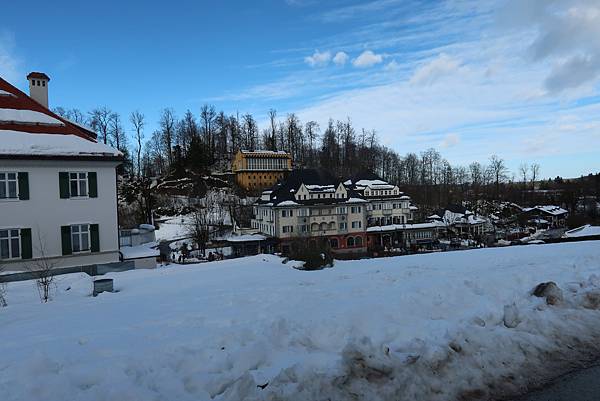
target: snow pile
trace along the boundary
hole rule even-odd
[[[0,108],[0,121],[6,123],[33,124],[58,125],[65,125],[61,121],[41,112],[30,110],[11,109],[5,108]]]
[[[119,251],[122,255],[124,260],[130,260],[142,258],[157,257],[161,254],[157,247],[159,245],[155,242],[151,242],[135,246],[122,246]]]
[[[84,139],[74,135],[48,134],[30,133],[8,130],[0,130],[0,136],[2,143],[0,150],[0,154],[5,155],[24,155],[65,156],[120,156],[121,152],[109,146]]]
[[[118,291],[91,298],[91,278],[78,274],[60,277],[53,302],[40,305],[33,281],[8,284],[8,307],[0,309],[0,393],[3,401],[32,399],[55,400],[358,400],[426,400],[483,399],[518,392],[532,380],[559,373],[568,363],[600,350],[600,242],[591,241],[526,247],[494,248],[461,252],[342,262],[337,262],[334,268],[311,272],[297,271],[274,256],[260,256],[192,266],[110,274]],[[557,295],[551,305],[548,300],[551,294]]]

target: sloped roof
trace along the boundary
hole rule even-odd
[[[73,123],[54,113],[0,77],[0,91],[3,95],[0,98],[0,110],[4,111],[0,115],[0,138],[3,131],[16,131],[32,133],[67,135],[74,135],[92,141],[96,141],[96,134]]]

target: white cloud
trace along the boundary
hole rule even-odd
[[[444,138],[440,144],[440,147],[444,149],[452,147],[459,144],[460,142],[460,137],[458,134],[454,133],[448,133]]]
[[[399,69],[400,68],[400,64],[394,60],[392,60],[392,61],[386,64],[384,68],[387,71],[395,71]]]
[[[348,54],[342,51],[339,52],[338,51],[334,57],[333,56],[333,61],[336,65],[341,66],[345,65],[348,60],[349,57]]]
[[[331,54],[329,51],[321,52],[316,49],[313,55],[305,57],[304,61],[311,67],[322,67],[328,65],[331,59]]]
[[[14,36],[10,33],[5,31],[0,33],[0,76],[6,80],[14,84],[20,79],[24,79],[24,77],[20,70],[20,66],[21,62],[18,57],[14,53],[15,43]]]
[[[411,83],[417,85],[431,85],[444,76],[450,75],[458,71],[461,65],[460,61],[457,60],[442,52],[439,56],[417,69],[410,80]]]
[[[566,0],[558,1],[536,0],[527,1],[511,0],[502,11],[501,25],[514,29],[528,30],[533,28],[536,34],[527,49],[527,56],[535,62],[550,62],[551,67],[544,82],[545,88],[552,93],[557,93],[581,87],[586,84],[593,86],[600,77],[600,3],[596,0]]]
[[[366,50],[353,60],[352,63],[355,67],[360,68],[365,68],[373,66],[382,62],[384,57],[380,54],[376,54],[370,50]]]

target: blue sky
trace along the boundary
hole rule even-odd
[[[540,162],[543,176],[573,176],[600,170],[600,6],[597,0],[520,0],[446,1],[390,0],[351,1],[281,0],[204,2],[175,0],[168,2],[118,1],[89,2],[57,0],[3,3],[0,30],[0,76],[26,90],[25,74],[35,69],[51,75],[50,106],[76,107],[84,111],[104,104],[126,115],[135,108],[144,112],[148,120],[147,137],[155,127],[161,107],[172,107],[181,115],[187,108],[197,113],[204,102],[230,113],[252,113],[262,122],[269,108],[275,108],[281,117],[295,111],[303,120],[314,119],[324,126],[328,118],[343,119],[349,116],[357,128],[375,129],[382,142],[402,153],[436,147],[453,163],[484,162],[493,152],[506,159],[514,172],[521,162]]]

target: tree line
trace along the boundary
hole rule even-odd
[[[183,177],[189,171],[202,174],[228,170],[233,157],[238,150],[283,150],[291,153],[296,167],[323,168],[340,177],[350,177],[365,171],[370,171],[403,188],[419,203],[434,206],[474,199],[506,199],[510,193],[513,201],[524,201],[526,190],[533,190],[540,177],[540,167],[538,163],[521,164],[516,174],[509,171],[505,161],[493,154],[486,163],[474,162],[467,165],[453,165],[434,149],[402,155],[381,143],[375,131],[355,128],[350,118],[336,121],[331,118],[323,128],[315,121],[302,122],[294,112],[281,116],[273,109],[269,110],[265,126],[261,129],[253,114],[227,114],[210,105],[203,105],[197,115],[189,110],[179,117],[172,108],[165,108],[160,112],[157,129],[148,135],[146,131],[147,119],[141,111],[132,111],[126,119],[106,107],[96,108],[87,113],[74,109],[56,108],[55,112],[78,123],[88,125],[97,133],[99,141],[116,147],[125,154],[124,173],[134,177]]]

